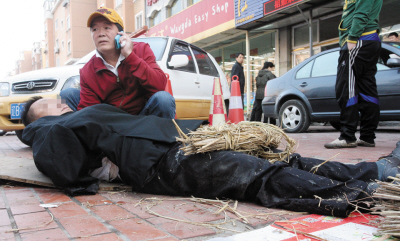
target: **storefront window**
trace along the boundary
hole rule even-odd
[[[320,42],[328,40],[339,37],[338,26],[341,20],[341,14],[328,18],[320,19],[319,24],[319,35],[320,33],[319,40]]]
[[[246,75],[248,67],[250,71],[251,95],[250,97],[251,101],[250,106],[252,106],[254,99],[254,94],[256,89],[255,80],[258,74],[259,70],[261,70],[263,66],[264,62],[271,62],[275,64],[275,32],[270,33],[262,35],[250,39],[250,64],[248,65],[245,57],[243,65],[245,74]],[[238,53],[242,53],[246,57],[246,41],[241,41],[241,42],[226,46],[222,48],[212,50],[208,52],[213,56],[224,72],[229,82],[232,67],[236,63],[236,59],[235,55]],[[247,91],[247,82],[246,80],[245,90]],[[247,104],[247,98],[245,98],[245,107]]]
[[[152,17],[150,21],[151,27],[152,27],[160,23],[161,21],[161,14],[159,10],[158,12],[156,12],[153,18]]]
[[[294,27],[293,28],[293,45],[295,48],[299,46],[306,45],[310,43],[309,34],[309,26],[306,24],[303,25]],[[313,27],[313,42],[318,42],[318,22],[314,20],[312,25]]]
[[[170,17],[176,14],[182,10],[182,0],[176,0],[176,2],[175,0],[169,9],[169,16],[167,17]]]
[[[384,0],[383,3],[380,15],[379,24],[381,28],[380,36],[383,41],[389,41],[388,36],[389,34],[394,32],[398,34],[400,37],[400,20],[398,16],[399,16],[399,1],[397,0]]]
[[[397,33],[398,36],[400,36],[400,24],[395,24],[397,25],[386,26],[388,27],[383,27],[381,33],[380,33],[382,41],[392,41],[390,40],[389,39],[389,34],[393,33]]]
[[[306,59],[310,57],[310,53],[309,49],[307,49],[303,50],[297,51],[293,53],[294,56],[293,67],[299,64],[305,60]],[[313,48],[314,52],[314,55],[321,52],[321,48],[319,47],[315,47],[317,48]]]
[[[200,0],[187,0],[187,6],[190,6],[196,3],[202,1]]]

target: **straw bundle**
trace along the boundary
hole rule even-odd
[[[392,177],[388,177],[398,182],[393,183],[383,182],[377,182],[380,186],[373,195],[373,198],[379,199],[376,205],[371,209],[373,210],[372,214],[377,214],[385,217],[384,221],[381,222],[378,227],[379,229],[377,235],[390,235],[400,237],[400,175],[398,174],[396,178]]]
[[[176,124],[176,126],[180,136],[176,139],[185,145],[180,149],[187,155],[199,153],[205,153],[220,150],[228,150],[246,153],[247,154],[267,159],[271,162],[286,160],[295,150],[297,146],[295,140],[286,135],[286,133],[280,128],[274,125],[257,122],[241,122],[237,124],[231,124],[227,123],[219,126],[201,126],[195,131],[190,132],[187,137]],[[284,152],[274,153],[272,149],[279,147]]]

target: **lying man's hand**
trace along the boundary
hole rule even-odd
[[[120,37],[119,41],[121,46],[121,53],[125,58],[129,56],[133,50],[133,47],[134,45],[129,36],[129,35],[123,32],[119,32],[118,34],[122,36]]]

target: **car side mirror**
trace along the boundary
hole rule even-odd
[[[187,66],[189,62],[189,59],[187,55],[181,54],[177,54],[179,55],[173,55],[168,63],[168,68],[173,69],[173,68],[177,68],[185,66]]]
[[[390,58],[389,60],[388,58],[387,65],[387,66],[392,68],[393,67],[400,67],[400,58]]]

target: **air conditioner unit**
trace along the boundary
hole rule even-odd
[[[68,0],[64,0],[62,4],[63,7],[66,7],[70,1]]]
[[[56,47],[54,49],[54,53],[57,54],[58,54],[60,50],[58,49],[60,48]]]

